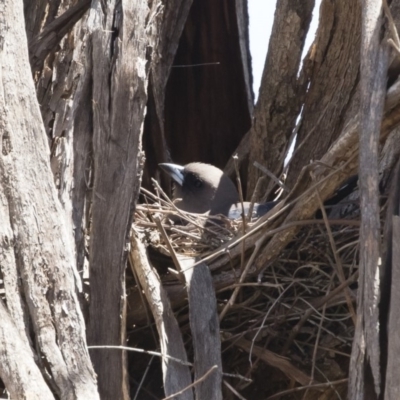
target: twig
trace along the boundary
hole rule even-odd
[[[388,20],[389,29],[392,36],[393,37],[388,39],[388,43],[392,46],[399,56],[400,56],[400,41],[396,26],[389,7],[387,3],[387,0],[383,0],[383,6],[386,16]]]
[[[242,209],[242,215],[241,213],[242,221],[242,234],[244,238],[244,236],[246,232],[246,217],[244,207],[243,195],[240,177],[238,162],[238,157],[239,156],[235,155],[233,157],[236,174],[236,177],[239,195],[240,200]],[[242,243],[241,265],[241,270],[243,271],[245,259],[245,240],[243,240]],[[250,217],[247,218],[251,218],[251,214],[250,213]]]
[[[259,169],[265,174],[269,177],[279,186],[284,190],[287,192],[290,192],[289,188],[279,179],[270,171],[265,167],[256,161],[254,161],[253,164],[255,167]]]
[[[143,384],[148,373],[150,369],[152,363],[154,359],[155,355],[152,355],[146,366],[146,368],[136,389],[135,395],[133,399],[133,400],[137,400],[139,394],[143,386]]]
[[[200,378],[195,381],[191,384],[186,387],[182,390],[171,395],[167,397],[163,398],[163,400],[168,400],[173,399],[173,398],[178,396],[186,391],[191,388],[197,385],[206,379],[212,372],[218,368],[217,365],[214,365]]]
[[[322,325],[323,323],[326,310],[327,303],[326,302],[323,306],[322,315],[319,326],[318,325],[317,336],[314,345],[314,346],[312,361],[311,378],[310,385],[314,379],[315,373],[316,359],[317,355],[317,351],[319,347],[319,343],[321,334]],[[303,400],[306,400],[309,389],[309,387],[305,392],[303,396]],[[330,283],[328,291],[330,290],[330,286],[332,282],[333,275],[330,280]]]
[[[171,257],[179,274],[177,275],[179,280],[184,284],[185,282],[184,277],[180,274],[182,271],[181,265],[169,239],[167,234],[158,216],[154,215],[153,218],[165,242],[170,252]]]
[[[91,346],[88,346],[88,349],[112,349],[129,351],[141,353],[159,357],[171,360],[185,366],[193,366],[193,364],[189,362],[170,356],[169,355],[158,352],[136,348],[124,346],[101,345],[100,345],[95,345]]]
[[[224,317],[229,309],[234,303],[239,292],[241,288],[240,283],[241,285],[244,281],[251,266],[263,243],[263,240],[258,239],[256,243],[253,252],[244,269],[240,277],[239,282],[238,281],[239,286],[235,288],[229,300],[228,301],[220,314],[220,322]]]
[[[278,398],[278,399],[285,395],[297,392],[308,389],[317,389],[329,387],[349,382],[347,378],[335,381],[323,383],[313,384],[305,386],[293,388],[288,390],[282,391],[273,395],[268,397],[266,400],[272,400]]]
[[[337,294],[354,282],[358,279],[358,270],[352,276],[342,283],[335,289],[315,303],[313,308],[308,309],[301,318],[300,320],[292,330],[284,346],[281,354],[284,355],[286,354],[294,339],[297,334],[300,330],[300,329],[309,318],[315,311],[317,309],[321,307]]]
[[[345,282],[345,276],[342,263],[337,251],[336,245],[334,240],[329,222],[326,212],[319,193],[318,188],[315,189],[318,200],[320,204],[320,208],[328,235],[333,254],[336,262],[336,269],[341,283]],[[344,292],[346,297],[347,302],[352,318],[354,325],[356,325],[356,313],[353,306],[352,301],[348,292],[347,287]],[[310,175],[313,181],[315,181],[315,176],[311,170]]]
[[[246,398],[244,397],[232,387],[229,383],[224,380],[223,379],[223,384],[233,393],[241,400],[246,400]]]
[[[262,184],[265,180],[266,179],[265,176],[262,176],[258,178],[255,188],[253,192],[251,200],[247,217],[247,221],[251,221],[253,213],[254,204],[255,204],[259,194],[260,189]]]

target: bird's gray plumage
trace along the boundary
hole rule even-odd
[[[231,179],[218,168],[209,164],[194,162],[183,166],[169,163],[159,164],[162,169],[169,174],[176,183],[174,193],[175,204],[179,208],[185,211],[195,213],[207,213],[210,215],[222,214],[232,219],[240,218],[242,213],[242,206],[239,201],[239,195],[237,190]],[[254,204],[253,215],[255,218],[263,215],[273,207],[276,203]],[[244,207],[245,215],[249,211],[250,203],[245,202]]]

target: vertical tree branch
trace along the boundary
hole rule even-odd
[[[258,99],[254,112],[253,124],[250,130],[242,140],[239,150],[239,158],[243,159],[246,152],[244,144],[248,142],[250,146],[248,155],[249,159],[246,196],[251,197],[261,172],[253,167],[253,162],[257,161],[278,176],[282,170],[286,148],[300,111],[307,85],[307,82],[299,82],[298,74],[304,43],[314,7],[314,0],[299,1],[287,0],[278,0],[276,8],[275,18],[271,36]],[[232,174],[234,170],[232,163],[228,163],[225,171]],[[267,186],[267,182],[263,188],[263,194]]]
[[[155,45],[157,34],[156,23],[158,14],[162,11],[160,1],[154,1],[149,9],[148,0],[124,0],[108,2],[95,1],[89,17],[89,25],[92,31],[93,83],[93,127],[94,177],[90,255],[90,318],[88,335],[91,345],[124,345],[126,332],[125,272],[132,214],[139,192],[143,162],[141,143],[147,94],[149,63],[149,54],[148,49]],[[125,351],[97,349],[90,352],[99,378],[99,387],[102,398],[109,399],[129,399]]]
[[[361,199],[360,258],[360,270],[356,329],[352,352],[349,385],[350,399],[360,399],[367,395],[374,399],[372,392],[379,396],[381,389],[380,355],[379,334],[380,330],[378,305],[380,298],[380,283],[379,274],[380,252],[380,226],[378,156],[379,136],[382,122],[383,110],[385,102],[388,55],[387,47],[382,44],[382,32],[381,1],[367,0],[363,2],[362,15],[361,72],[360,136],[359,167],[359,182]]]

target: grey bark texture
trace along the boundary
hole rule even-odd
[[[304,65],[308,72],[307,78],[310,83],[304,103],[301,123],[298,130],[295,152],[291,161],[286,183],[291,189],[296,182],[300,170],[311,161],[320,159],[339,136],[348,122],[357,112],[359,93],[358,89],[360,57],[361,17],[361,11],[360,2],[355,0],[341,0],[333,2],[325,1],[321,2],[319,27],[313,44]]]
[[[92,59],[93,152],[94,170],[93,196],[91,210],[92,219],[90,241],[90,301],[88,335],[88,340],[91,345],[125,345],[126,328],[125,323],[125,272],[128,241],[133,208],[139,191],[140,177],[144,161],[140,154],[142,129],[147,93],[148,68],[145,49],[153,43],[145,39],[146,19],[157,12],[158,3],[154,4],[154,8],[149,10],[146,1],[109,2],[104,8],[100,1],[94,3],[90,12],[88,24],[91,31]],[[129,399],[125,351],[96,349],[91,352],[91,357],[98,375],[100,393],[105,398]]]
[[[79,286],[80,278],[76,272],[86,268],[87,234],[90,228],[90,296],[89,340],[94,344],[125,344],[124,294],[126,255],[134,205],[138,195],[144,158],[140,148],[146,106],[149,71],[153,66],[160,122],[163,114],[162,104],[166,82],[191,1],[176,1],[165,6],[160,2],[111,2],[104,9],[99,1],[92,2],[90,11],[83,16],[90,2],[84,0],[79,2],[26,2],[25,7],[32,69],[36,72],[37,97],[40,103],[45,128],[51,140],[51,154],[45,136],[27,59],[14,65],[10,46],[2,54],[3,76],[11,70],[18,77],[5,80],[2,119],[4,123],[2,176],[5,192],[2,196],[3,242],[22,247],[17,251],[3,249],[2,264],[8,307],[25,340],[29,313],[20,298],[22,292],[18,284],[19,278],[30,289],[47,293],[49,304],[34,318],[49,321],[60,312],[65,320],[76,319],[71,325],[78,327],[73,333],[61,327],[64,321],[57,322],[57,339],[63,347],[61,351],[51,340],[52,325],[41,328],[49,334],[46,341],[38,334],[43,353],[54,368],[51,372],[56,382],[56,391],[64,398],[82,397],[80,390],[85,390],[84,398],[95,398],[97,394],[94,373],[86,349],[84,325],[74,285]],[[129,397],[124,352],[112,350],[93,350],[93,358],[101,384],[101,395],[105,398],[125,398]],[[15,263],[32,261],[19,255],[35,236],[28,233],[24,244],[24,230],[19,227],[17,239],[12,238],[18,224],[30,225],[25,206],[31,203],[39,217],[33,226],[51,237],[51,242],[40,238],[38,247],[46,247],[46,257],[42,256],[44,272],[36,267],[36,273],[42,274],[37,289],[24,282],[30,273],[11,268]],[[7,43],[16,42],[27,50],[22,10],[17,7],[19,26],[5,8],[2,23],[8,35],[5,39]],[[8,103],[13,82],[17,91],[20,67],[25,67],[23,78],[32,84],[21,87],[31,96],[29,105],[22,102],[19,106],[25,118],[20,119]],[[7,213],[18,211],[21,199],[14,200],[20,185],[24,185],[23,175],[19,174],[20,182],[11,175],[13,169],[26,172],[29,184],[24,187],[24,221],[18,222],[20,217],[13,217],[11,226],[7,228]],[[34,151],[25,148],[14,140],[9,119],[22,120],[39,141],[19,138],[33,147]],[[13,165],[15,149],[30,155],[24,159],[28,166]],[[73,352],[63,364],[69,345],[77,345],[81,339],[80,360]],[[56,273],[61,270],[65,294],[60,299]],[[67,317],[58,308],[58,301],[68,306]],[[71,377],[73,361],[79,373]],[[15,96],[24,99],[28,94],[15,92]],[[53,211],[47,212],[39,208],[50,206]],[[59,222],[49,221],[58,213]],[[58,265],[54,272],[46,265]],[[87,385],[78,386],[75,377]],[[39,156],[39,166],[31,159]],[[92,386],[86,382],[88,376],[92,381]],[[62,251],[57,250],[62,242]]]
[[[253,162],[257,161],[278,176],[283,171],[283,164],[294,127],[304,99],[308,81],[304,74],[299,80],[298,75],[303,47],[314,7],[314,0],[301,1],[279,0],[277,6],[272,33],[262,79],[259,95],[254,111],[252,127],[242,140],[237,150],[240,160],[248,159],[247,184],[246,191],[247,197],[251,198],[257,182],[262,173],[254,167]],[[234,170],[232,159],[225,168],[226,172],[232,175]],[[268,186],[270,191],[273,185],[265,183],[261,192],[265,193]]]
[[[388,63],[388,46],[382,42],[382,2],[370,1],[363,2],[362,15],[361,72],[360,126],[359,179],[361,202],[361,216],[360,239],[361,244],[359,269],[360,273],[358,294],[357,323],[351,361],[351,369],[349,385],[349,398],[354,399],[360,399],[366,396],[370,398],[379,397],[381,390],[381,373],[380,358],[381,354],[379,339],[380,332],[379,321],[379,307],[381,284],[379,278],[379,268],[381,252],[380,231],[379,185],[378,164],[379,135],[385,100]],[[373,382],[369,382],[367,370],[372,374]]]
[[[27,311],[40,352],[47,359],[49,371],[54,381],[54,389],[59,397],[65,399],[98,399],[96,381],[86,345],[84,322],[77,296],[78,282],[72,238],[72,232],[68,231],[57,196],[49,163],[49,150],[37,101],[28,58],[28,49],[24,23],[22,2],[7,1],[2,3],[0,23],[1,27],[2,47],[0,55],[1,75],[1,106],[0,115],[1,121],[2,149],[0,163],[1,181],[3,205],[2,217],[10,221],[10,229],[3,233],[3,245],[8,243],[15,256],[15,265],[10,252],[7,261],[14,263],[9,266],[9,280],[21,279],[20,291],[26,304],[18,310],[12,311],[15,316],[18,312],[17,324],[21,325],[23,308]],[[29,344],[23,330],[20,336],[28,349]],[[6,292],[7,302],[16,302],[11,296],[8,300]],[[1,225],[8,226],[5,219]]]
[[[400,343],[398,334],[400,327],[400,321],[399,308],[395,306],[390,308],[388,331],[391,333],[388,338],[388,357],[385,387],[385,399],[392,400],[399,398],[400,394],[400,384],[397,378],[397,371],[399,371],[400,365],[398,354],[400,354]],[[392,280],[391,287],[391,305],[399,304],[400,301],[398,287],[400,283],[400,266],[399,262],[400,258],[400,217],[394,214],[392,224],[393,228],[392,233],[393,248],[392,255],[392,272],[391,276]]]
[[[182,361],[182,364],[167,358],[162,359],[163,378],[164,388],[166,396],[179,392],[187,387],[191,384],[191,374],[188,365],[183,365],[187,360],[187,356],[179,326],[173,312],[166,292],[162,286],[161,281],[157,273],[149,263],[142,235],[135,231],[132,231],[132,239],[131,262],[147,300],[156,324],[161,348],[161,353],[173,357]],[[180,395],[173,397],[179,400],[191,400],[194,398],[192,389],[187,389]]]
[[[0,375],[12,399],[50,400],[55,398],[47,385],[42,374],[35,361],[32,350],[26,338],[14,323],[12,317],[0,299],[0,316],[1,320],[0,331],[1,350],[0,351]]]
[[[192,265],[197,261],[193,258],[179,257],[183,273],[185,277],[189,307],[189,312],[190,326],[193,340],[194,358],[194,366],[195,380],[199,380],[213,367],[216,369],[208,375],[206,379],[202,381],[195,386],[195,398],[198,400],[204,399],[217,400],[222,400],[222,371],[221,348],[219,322],[217,310],[217,303],[211,275],[209,268],[206,263],[203,262],[195,266]]]

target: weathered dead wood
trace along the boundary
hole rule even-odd
[[[130,253],[131,257],[130,261],[133,268],[143,290],[155,321],[160,341],[161,353],[168,355],[186,362],[187,358],[186,352],[179,327],[172,310],[167,294],[163,288],[159,277],[157,273],[151,266],[148,261],[145,247],[139,234],[133,228],[131,241],[132,245],[132,249]],[[164,389],[166,397],[182,390],[191,384],[191,376],[189,368],[187,365],[180,364],[168,358],[163,358],[162,362]],[[181,400],[190,400],[194,398],[192,390],[187,390],[174,398]]]
[[[249,27],[248,4],[247,0],[235,0],[236,4],[236,17],[237,21],[239,45],[240,47],[241,63],[243,70],[244,87],[247,99],[248,113],[253,116],[254,106],[254,99],[252,87],[252,81],[253,81],[251,65],[251,56],[249,50]]]
[[[381,279],[381,297],[379,309],[380,315],[381,345],[381,365],[382,377],[385,381],[385,399],[394,399],[398,397],[399,390],[399,385],[396,375],[398,359],[398,328],[397,330],[398,319],[397,315],[398,311],[397,303],[399,274],[398,267],[398,246],[399,240],[393,231],[398,228],[393,225],[398,223],[397,219],[399,214],[400,200],[400,187],[399,183],[400,165],[399,158],[396,157],[397,161],[395,166],[392,171],[390,180],[388,204],[382,243],[382,264],[380,277]]]
[[[51,166],[60,202],[63,208],[69,232],[74,234],[78,272],[83,270],[85,254],[85,234],[89,229],[89,219],[88,215],[91,196],[92,178],[92,117],[91,74],[92,62],[90,40],[90,34],[87,28],[87,13],[75,26],[72,31],[59,43],[59,51],[55,52],[51,65],[46,65],[37,81],[37,95],[41,108],[42,116],[48,136],[52,138],[51,147]]]
[[[75,233],[75,242],[79,269],[82,269],[84,262],[85,231],[88,227],[88,198],[91,192],[92,144],[92,106],[96,114],[98,104],[92,102],[92,66],[91,39],[87,27],[87,18],[86,16],[60,44],[61,50],[56,53],[53,63],[53,75],[49,74],[49,68],[45,69],[38,85],[38,96],[41,100],[44,119],[50,136],[54,137],[52,147],[52,166],[59,195],[72,231]],[[157,59],[160,78],[157,82],[160,86],[159,92],[163,95],[163,90],[187,13],[191,2],[183,1],[180,8],[175,3],[170,2],[162,8],[155,4],[149,15],[153,28],[149,31],[154,39],[157,34],[157,46],[153,46],[150,39],[141,49],[154,48],[153,53],[147,52],[143,62],[147,63],[152,55],[152,63]],[[112,28],[100,26],[99,30],[108,38]],[[116,120],[128,120],[129,111],[121,118],[117,116]],[[132,177],[128,181],[134,182],[136,178],[135,172],[131,169]],[[97,68],[101,69],[101,60],[97,60]],[[48,28],[58,24],[56,19]],[[160,42],[164,43],[166,48],[160,48]],[[99,279],[99,285],[108,280]],[[121,135],[125,128],[115,128],[121,131]],[[122,161],[124,156],[115,156]],[[126,63],[131,65],[128,55]],[[147,102],[144,97],[142,107]],[[102,297],[102,287],[98,295]],[[106,303],[115,304],[114,300]],[[109,60],[103,59],[107,65]],[[113,314],[118,318],[118,312]],[[122,239],[121,246],[125,246]],[[103,251],[108,250],[101,246]]]
[[[400,217],[397,215],[393,215],[392,220],[392,244],[391,277],[390,303],[391,305],[389,313],[388,328],[387,360],[385,390],[385,399],[390,400],[394,400],[400,398],[400,383],[398,377],[398,372],[400,369],[400,360],[399,356],[400,352],[400,341],[398,333],[400,330],[400,310],[398,306],[400,303],[400,293],[398,289],[400,285]]]
[[[28,42],[34,37],[39,34],[40,30],[48,23],[52,21],[56,16],[61,4],[67,3],[60,0],[24,0],[24,10],[26,25],[26,31],[28,39]]]
[[[387,71],[388,65],[388,47],[382,44],[382,19],[381,15],[382,5],[380,1],[364,1],[362,11],[361,75],[361,91],[359,145],[359,181],[361,202],[360,253],[360,262],[359,269],[360,273],[357,309],[357,323],[350,365],[349,398],[354,399],[363,398],[368,391],[368,396],[378,398],[381,390],[380,351],[379,337],[380,333],[379,320],[380,281],[379,277],[380,249],[381,244],[380,233],[379,186],[378,165],[378,150],[380,131],[385,100]],[[373,381],[369,382],[369,377],[372,372]]]
[[[297,78],[304,43],[311,19],[314,1],[303,1],[299,3],[288,0],[277,1],[277,8],[261,85],[259,99],[255,111],[250,137],[249,165],[247,190],[249,194],[253,193],[258,179],[263,174],[258,169],[254,170],[253,162],[258,161],[277,176],[281,173],[289,141],[302,105],[308,82],[308,79],[300,83]]]
[[[193,268],[196,259],[178,256],[186,282],[189,306],[189,315],[194,351],[194,366],[195,380],[199,379],[213,367],[217,367],[206,379],[198,383],[195,387],[195,398],[198,400],[206,399],[215,400],[222,400],[222,371],[221,348],[217,303],[211,274],[207,265],[203,262]]]
[[[296,120],[303,102],[308,83],[305,77],[301,81],[297,79],[302,50],[314,7],[314,0],[298,2],[287,0],[278,0],[276,8],[276,12],[258,100],[255,108],[252,127],[242,140],[238,150],[240,160],[248,157],[247,185],[246,189],[247,197],[251,197],[261,172],[253,167],[253,162],[257,161],[278,176],[282,170],[289,139],[295,126]],[[234,170],[232,162],[228,162],[225,172],[233,174]],[[260,192],[264,193],[267,186],[266,184]],[[245,154],[247,145],[250,153]]]
[[[94,177],[90,247],[90,317],[88,333],[88,340],[91,345],[124,345],[126,332],[125,319],[126,308],[125,299],[125,271],[130,228],[134,206],[139,193],[140,181],[143,165],[143,157],[141,153],[141,139],[147,95],[147,90],[149,61],[147,49],[155,45],[157,31],[153,25],[162,4],[156,0],[149,9],[147,0],[125,0],[121,2],[111,1],[104,5],[100,0],[94,3],[89,16],[88,23],[91,34],[93,64],[92,77],[93,134]],[[113,350],[97,349],[90,352],[99,380],[100,393],[103,398],[129,399],[125,351],[117,352]]]
[[[55,399],[46,383],[35,361],[33,353],[23,333],[14,323],[1,299],[0,300],[0,364],[0,376],[6,387],[11,399],[21,399],[38,400]]]
[[[14,324],[24,339],[26,343],[30,343],[29,328],[29,318],[26,304],[23,300],[23,289],[20,282],[21,278],[16,262],[14,247],[13,231],[11,225],[9,217],[9,208],[7,199],[2,186],[0,188],[0,236],[1,240],[0,263],[0,269],[4,286],[5,298],[7,302],[8,311],[12,319]]]
[[[45,59],[50,52],[54,51],[57,45],[66,34],[90,7],[91,0],[81,0],[70,8],[56,19],[50,23],[35,37],[29,42],[30,60],[33,73],[41,68]]]
[[[310,85],[305,99],[301,125],[298,131],[295,151],[290,162],[287,184],[291,189],[298,179],[298,172],[312,161],[321,159],[341,133],[348,120],[358,112],[358,102],[359,92],[358,88],[360,55],[361,19],[361,3],[357,0],[339,0],[337,1],[321,1],[319,24],[315,40],[310,50],[308,64]]]
[[[3,46],[0,54],[1,76],[0,124],[2,128],[2,149],[0,161],[1,183],[5,191],[13,237],[8,240],[14,248],[15,259],[36,340],[41,356],[45,357],[58,397],[66,399],[98,399],[95,376],[88,354],[86,344],[84,323],[76,293],[78,285],[73,245],[65,223],[60,217],[62,211],[57,197],[49,164],[49,150],[37,102],[28,59],[28,49],[23,20],[22,2],[7,1],[2,3],[0,22]]]
[[[155,52],[152,59],[152,64],[151,68],[152,72],[151,79],[152,89],[154,92],[156,110],[159,124],[163,129],[164,121],[164,106],[165,90],[168,78],[170,74],[171,68],[178,46],[181,35],[193,0],[174,0],[166,2],[163,6],[163,12],[159,21],[159,34],[157,46],[158,51]]]

